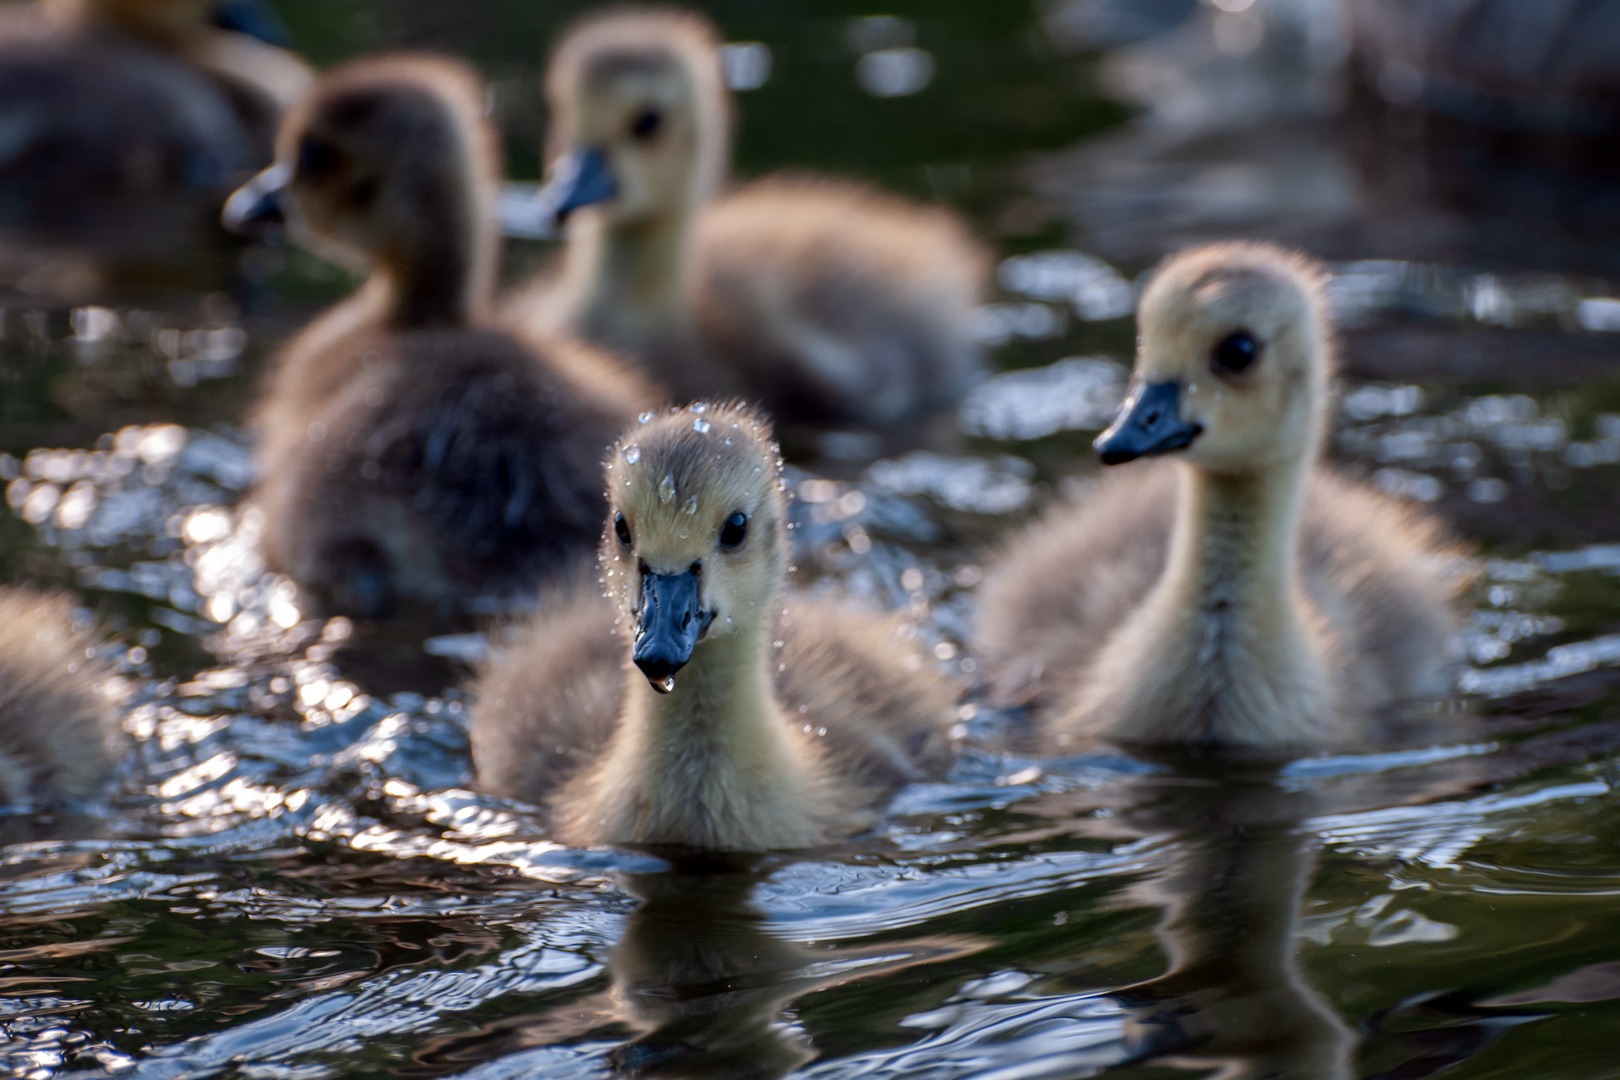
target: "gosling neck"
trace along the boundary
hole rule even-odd
[[[609,842],[678,843],[717,849],[764,850],[813,846],[825,840],[824,823],[814,810],[818,768],[789,730],[772,693],[770,647],[764,626],[740,626],[700,642],[669,694],[658,694],[632,666],[625,672],[630,684],[624,716],[601,785],[605,790],[589,816],[604,824]]]
[[[412,226],[375,259],[373,273],[381,277],[391,298],[386,322],[395,329],[467,325],[485,318],[492,304],[499,256],[499,237],[494,185],[477,174],[475,149],[464,145],[457,155],[463,161],[459,172],[434,183],[425,179],[419,184],[408,216]]]
[[[633,668],[628,675],[633,688],[628,716],[634,729],[645,737],[644,751],[657,758],[648,765],[655,769],[664,762],[685,769],[678,759],[694,754],[703,754],[705,767],[721,769],[737,764],[745,765],[782,752],[783,733],[768,666],[768,644],[762,627],[738,627],[700,641],[689,663],[676,674],[674,690],[660,694]]]
[[[491,299],[496,242],[493,236],[484,237],[448,229],[428,231],[414,247],[380,260],[372,273],[382,281],[389,298],[384,322],[394,329],[413,329],[440,326],[465,326],[480,320],[487,313]]]
[[[1305,466],[1302,458],[1255,470],[1233,473],[1215,472],[1183,462],[1169,563],[1164,581],[1166,592],[1179,602],[1227,622],[1247,640],[1298,640],[1299,619],[1295,604],[1298,581],[1296,551]]]
[[[1306,463],[1302,461],[1242,474],[1217,474],[1183,462],[1177,518],[1165,573],[1138,620],[1126,662],[1149,667],[1149,680],[1131,679],[1144,710],[1131,719],[1132,737],[1276,746],[1315,739],[1333,715],[1331,684],[1320,649],[1319,627],[1307,606],[1297,566],[1296,541]]]
[[[589,337],[613,346],[634,348],[660,334],[685,326],[686,264],[691,214],[685,211],[673,211],[636,222],[609,225],[598,212],[582,211],[571,227],[565,263],[568,293],[573,297],[575,327]]]

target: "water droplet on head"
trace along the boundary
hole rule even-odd
[[[729,437],[725,439],[724,443],[727,447],[733,445],[733,440]]]
[[[710,423],[704,419],[700,418],[693,421],[693,430],[699,433],[707,433],[711,427]]]
[[[672,501],[676,493],[676,489],[672,472],[661,481],[658,490],[658,496],[661,504],[667,504]]]
[[[622,456],[625,462],[632,465],[636,464],[640,459],[640,451],[638,445],[632,444],[623,448],[622,452]]]
[[[685,512],[689,515],[695,515],[697,508],[697,500],[695,496],[691,496],[686,502],[684,508]]]
[[[653,413],[649,411],[647,412],[643,412],[639,415],[638,419],[640,423],[645,424],[649,423],[653,417]]]
[[[702,414],[706,412],[708,408],[707,403],[697,402],[690,405],[690,411],[695,414]]]

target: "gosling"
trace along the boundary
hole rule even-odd
[[[365,616],[385,615],[399,596],[445,605],[526,595],[544,578],[591,556],[604,507],[598,464],[606,447],[650,394],[606,355],[562,341],[525,344],[488,323],[499,250],[494,196],[499,176],[495,138],[483,115],[482,87],[470,69],[451,60],[398,56],[357,61],[327,74],[282,125],[276,162],[229,199],[224,220],[238,230],[283,213],[293,238],[368,275],[358,292],[307,327],[287,346],[253,418],[261,437],[256,498],[265,513],[264,552],[268,563],[338,610]]]
[[[581,844],[683,845],[710,850],[757,851],[817,847],[870,826],[882,801],[906,783],[939,776],[951,761],[946,727],[956,690],[901,637],[896,623],[797,596],[781,601],[788,549],[780,464],[769,426],[750,409],[699,404],[652,418],[622,436],[606,466],[612,510],[600,559],[608,599],[585,587],[552,605],[489,662],[477,682],[471,729],[475,763],[484,788],[544,806],[560,839]]]
[[[587,17],[562,38],[548,68],[551,180],[531,205],[507,204],[518,231],[547,230],[568,219],[567,245],[557,271],[518,293],[508,306],[519,324],[534,332],[570,331],[634,357],[680,399],[736,395],[758,403],[781,425],[822,428],[852,425],[911,431],[922,439],[982,373],[983,361],[970,324],[987,274],[988,256],[956,216],[860,185],[821,178],[777,176],[722,196],[730,154],[731,107],[714,27],[700,15],[668,10],[618,10]]]
[[[0,180],[10,200],[29,210],[18,223],[37,228],[41,217],[76,223],[88,202],[180,190],[221,192],[267,161],[280,113],[307,90],[313,75],[295,55],[250,35],[214,25],[212,0],[42,0],[34,4],[9,4],[0,10],[0,116],[8,135],[0,163]]]
[[[1138,350],[1132,394],[1095,446],[1106,466],[1154,455],[1177,455],[1175,467],[1138,466],[1105,481],[1081,504],[1059,511],[1012,543],[983,586],[980,635],[999,697],[1032,704],[1055,751],[1070,750],[1091,739],[1152,744],[1219,744],[1262,748],[1370,741],[1387,736],[1391,705],[1448,696],[1456,650],[1456,550],[1433,518],[1331,474],[1318,461],[1328,405],[1332,358],[1322,269],[1301,256],[1259,244],[1223,244],[1183,252],[1159,268],[1140,301]]]
[[[0,588],[0,802],[11,808],[50,805],[92,797],[106,784],[113,767],[117,726],[114,711],[98,684],[111,673],[92,632],[75,620],[72,603],[65,597],[43,595],[25,588]]]

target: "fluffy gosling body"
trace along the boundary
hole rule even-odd
[[[82,214],[84,202],[186,189],[216,191],[267,160],[280,112],[308,88],[312,73],[291,53],[246,34],[212,25],[213,0],[43,0],[36,4],[10,4],[0,11],[0,118],[9,134],[0,163],[0,185],[29,208],[26,226]]]
[[[566,250],[556,273],[518,294],[511,307],[520,324],[542,333],[566,329],[635,357],[680,399],[737,395],[762,405],[783,425],[905,425],[950,407],[983,370],[969,322],[987,274],[988,256],[956,216],[853,183],[782,175],[721,195],[729,164],[732,112],[714,27],[699,15],[672,10],[626,9],[588,17],[561,39],[545,79],[552,120],[549,149],[553,179],[537,203],[569,225]]]
[[[1433,518],[1331,474],[1318,461],[1328,406],[1332,359],[1321,269],[1302,257],[1264,245],[1222,244],[1183,252],[1159,268],[1139,304],[1139,342],[1132,396],[1096,445],[1105,463],[1173,453],[1174,463],[1132,466],[1013,542],[985,580],[980,635],[1000,696],[1032,702],[1054,749],[1073,749],[1089,739],[1273,747],[1373,740],[1383,733],[1380,714],[1396,702],[1447,697],[1457,628],[1448,563],[1454,554]]]
[[[491,659],[477,682],[471,742],[483,786],[545,806],[559,837],[577,843],[676,844],[715,850],[768,850],[813,847],[867,827],[880,803],[903,784],[941,774],[951,759],[946,732],[955,691],[900,635],[893,621],[782,593],[787,560],[786,515],[777,455],[768,426],[752,411],[730,406],[692,406],[632,427],[615,449],[606,469],[612,509],[600,556],[608,598],[582,585]]]
[[[75,623],[72,603],[65,597],[43,595],[24,588],[0,588],[0,804],[11,806],[48,804],[92,796],[105,784],[113,766],[117,727],[114,709],[97,684],[111,673],[107,663],[96,655],[98,643],[89,628]]]
[[[647,391],[608,357],[566,341],[524,343],[487,324],[499,249],[494,197],[499,173],[493,133],[483,117],[481,85],[468,68],[448,60],[398,56],[357,61],[329,73],[283,123],[276,163],[231,198],[226,221],[240,227],[257,217],[284,213],[295,240],[368,275],[361,290],[307,327],[286,347],[254,417],[262,438],[256,498],[265,511],[264,549],[268,562],[340,609],[368,616],[385,612],[396,595],[444,603],[473,596],[531,591],[540,579],[592,554],[604,505],[598,464],[603,451],[647,397]]]

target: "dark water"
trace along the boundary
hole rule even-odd
[[[5,819],[0,877],[0,1061],[19,1077],[708,1076],[986,1077],[1165,1076],[1620,1076],[1620,821],[1614,797],[1620,736],[1620,387],[1607,239],[1573,199],[1517,240],[1428,166],[1473,135],[1373,102],[1350,74],[1334,4],[1073,4],[914,3],[877,22],[835,3],[712,6],[728,37],[770,47],[770,79],[741,97],[740,173],[791,164],[857,174],[961,207],[1002,252],[1001,293],[982,321],[1003,370],[964,407],[962,455],[795,467],[802,577],[909,611],[943,667],[971,677],[972,585],[996,537],[1092,474],[1086,443],[1119,397],[1131,345],[1131,281],[1163,251],[1190,239],[1262,231],[1334,259],[1345,372],[1335,459],[1374,484],[1433,506],[1480,550],[1463,690],[1416,747],[1278,763],[1092,756],[1049,762],[970,748],[949,782],[907,790],[878,833],[838,851],[702,866],[547,843],[524,808],[472,792],[458,680],[482,643],[474,626],[369,626],[305,619],[289,584],[265,576],[255,557],[249,441],[237,421],[277,341],[348,282],[297,253],[221,248],[214,276],[125,276],[77,299],[14,293],[0,323],[0,447],[10,513],[0,520],[0,567],[8,578],[73,588],[120,643],[131,746],[110,812]],[[493,78],[515,176],[535,175],[541,45],[573,8],[496,0],[450,5],[289,0],[278,7],[318,62],[392,44],[472,54]],[[1017,721],[968,703],[961,725],[983,747]],[[881,89],[933,74],[916,94],[877,98],[857,82],[861,55],[887,49],[866,71]],[[1590,175],[1539,163],[1533,184],[1584,191]]]

